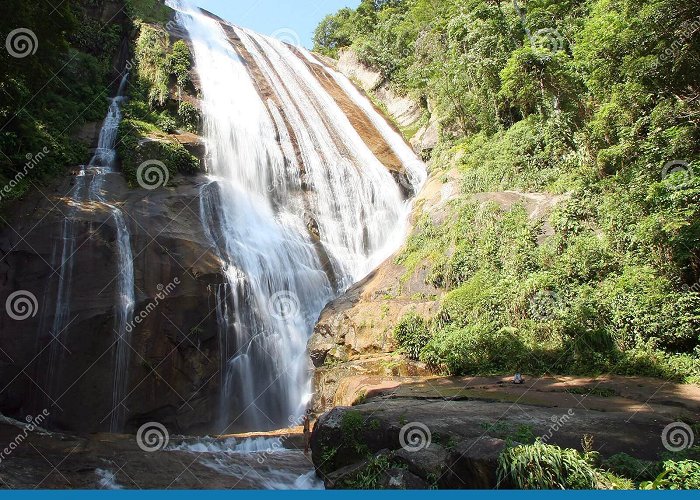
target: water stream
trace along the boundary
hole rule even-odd
[[[115,97],[112,98],[100,132],[96,150],[88,164],[83,166],[77,176],[75,184],[69,195],[70,201],[62,231],[60,260],[55,261],[58,277],[57,291],[51,333],[55,338],[49,349],[49,365],[47,373],[50,398],[57,398],[60,385],[58,373],[64,354],[66,341],[70,327],[70,304],[76,247],[75,228],[77,211],[95,202],[107,209],[115,222],[116,234],[117,273],[115,278],[116,288],[114,333],[115,337],[114,358],[114,374],[112,392],[113,411],[110,416],[110,430],[115,433],[123,429],[126,410],[121,403],[126,393],[130,350],[127,326],[133,314],[135,301],[133,260],[130,235],[124,214],[119,207],[107,201],[104,192],[104,185],[107,175],[115,173],[116,151],[115,146],[118,129],[122,116],[121,110],[128,74],[124,74]]]
[[[325,304],[362,278],[398,248],[404,236],[410,204],[385,166],[377,159],[341,109],[308,68],[307,62],[280,41],[220,22],[181,2],[171,5],[179,11],[178,20],[186,29],[193,45],[196,68],[201,82],[209,180],[201,189],[200,215],[213,247],[224,263],[225,284],[215,290],[221,355],[220,433],[286,427],[304,411],[311,394],[306,343]],[[425,178],[424,167],[415,167],[417,160],[413,154],[410,166],[406,166],[413,187],[418,188]],[[251,75],[251,62],[259,72]],[[261,91],[262,83],[269,91]]]

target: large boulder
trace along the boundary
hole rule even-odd
[[[452,449],[446,465],[448,473],[441,476],[440,486],[444,488],[469,489],[489,489],[508,486],[497,484],[497,476],[498,458],[507,445],[504,440],[487,436],[479,436],[479,437],[466,440],[459,443],[456,447]]]
[[[447,471],[447,461],[449,453],[445,448],[436,443],[431,443],[427,447],[416,450],[402,448],[396,451],[395,456],[396,460],[407,467],[408,471],[427,481],[435,480],[443,476]]]

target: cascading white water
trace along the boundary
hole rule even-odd
[[[123,212],[120,208],[107,202],[102,192],[105,175],[114,172],[116,156],[116,143],[118,128],[122,118],[121,105],[124,99],[124,90],[128,76],[126,72],[122,79],[116,96],[112,99],[99,136],[98,147],[88,166],[88,170],[93,174],[89,186],[89,199],[103,204],[111,211],[117,230],[116,244],[118,261],[117,265],[116,290],[117,299],[114,331],[116,335],[114,361],[114,372],[112,394],[113,409],[110,418],[110,430],[115,433],[123,429],[126,408],[123,402],[127,387],[128,379],[127,374],[130,360],[129,333],[127,327],[132,317],[135,303],[135,289],[133,260],[130,235]]]
[[[200,208],[203,223],[214,247],[225,264],[227,283],[218,287],[216,295],[222,365],[221,432],[239,428],[260,429],[286,426],[303,411],[309,397],[310,383],[307,371],[306,342],[321,311],[328,301],[368,273],[402,244],[409,207],[391,174],[372,153],[332,97],[323,88],[302,60],[283,43],[233,26],[225,26],[195,8],[173,3],[192,43],[203,94],[204,131],[207,144],[210,183],[202,187]],[[228,39],[228,34],[236,34],[275,95],[263,98],[245,62]],[[410,176],[415,183],[422,182],[420,175]]]
[[[110,105],[99,135],[97,148],[89,163],[80,170],[76,184],[70,195],[72,202],[63,226],[62,237],[62,245],[57,295],[51,335],[65,337],[70,315],[70,301],[74,255],[76,250],[75,237],[72,218],[83,202],[96,202],[109,209],[116,226],[117,274],[116,280],[115,335],[114,375],[112,391],[113,410],[110,416],[110,429],[113,433],[122,429],[126,408],[121,404],[126,391],[129,354],[127,326],[133,313],[135,301],[133,260],[129,230],[123,212],[119,207],[107,202],[103,192],[105,176],[114,172],[116,153],[115,147],[118,129],[122,117],[121,106],[128,77],[128,73],[122,77],[116,96],[110,100]],[[64,341],[51,342],[49,358],[49,385],[51,394],[55,394],[58,378],[54,375],[61,358]]]
[[[403,139],[386,121],[376,110],[368,98],[360,93],[347,77],[338,71],[323,64],[303,47],[296,48],[310,63],[322,67],[346,93],[358,107],[362,109],[403,164],[408,175],[410,184],[416,189],[420,189],[427,179],[427,173],[424,164],[416,156],[414,152]]]

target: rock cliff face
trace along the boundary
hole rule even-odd
[[[360,62],[356,53],[347,48],[341,52],[337,62],[326,59],[327,63],[335,66],[364,90],[372,95],[376,102],[378,102],[393,119],[397,125],[409,133],[411,144],[418,153],[426,157],[437,144],[439,137],[439,126],[437,117],[430,113],[432,106],[428,105],[428,112],[415,100],[407,96],[401,96],[396,94],[378,72]]]
[[[101,189],[105,202],[77,202],[69,196],[72,187],[86,180],[77,176],[81,167],[66,168],[71,175],[36,190],[7,211],[12,214],[0,232],[0,286],[3,299],[18,291],[36,299],[28,318],[20,320],[4,313],[0,317],[0,377],[3,386],[0,395],[0,410],[21,419],[48,408],[50,428],[82,432],[108,430],[113,404],[116,333],[118,262],[116,221],[108,205],[120,207],[130,234],[135,286],[134,322],[128,327],[129,366],[125,409],[127,416],[125,431],[133,431],[143,422],[158,420],[175,432],[203,432],[209,430],[219,395],[219,363],[215,299],[218,285],[224,282],[220,263],[200,222],[200,188],[210,182],[205,176],[177,176],[164,188],[149,190],[127,185],[121,173],[106,174]],[[85,7],[85,16],[102,22],[128,24],[123,2],[108,1]],[[205,149],[201,138],[194,134],[182,132],[154,139],[180,143],[204,165]],[[75,133],[75,139],[95,148],[102,123],[88,123]],[[124,38],[112,66],[123,69],[129,56],[129,39]],[[136,149],[147,153],[148,145],[140,143]],[[184,96],[190,102],[198,105],[196,97]],[[94,173],[86,169],[87,181]]]
[[[38,298],[36,315],[19,322],[5,314],[0,316],[0,344],[4,347],[0,367],[4,387],[0,401],[4,412],[19,415],[33,414],[44,408],[51,408],[51,426],[60,429],[92,431],[108,428],[112,399],[113,356],[117,267],[115,243],[116,227],[111,213],[98,203],[78,207],[74,217],[75,250],[70,262],[60,262],[65,215],[72,207],[65,195],[75,177],[23,203],[0,236],[0,277],[3,290],[26,290]],[[129,369],[129,430],[138,426],[141,421],[159,420],[181,431],[192,431],[207,424],[218,390],[218,363],[214,299],[217,283],[222,283],[221,268],[199,223],[199,186],[208,181],[203,177],[178,179],[176,186],[156,191],[128,188],[119,173],[108,178],[105,189],[125,213],[132,240],[136,293],[135,313],[145,319],[133,327],[131,363]],[[73,267],[71,290],[64,300],[70,303],[69,327],[65,331],[53,332],[61,268]]]
[[[329,304],[321,315],[308,345],[314,372],[315,393],[313,400],[314,409],[319,412],[327,411],[335,406],[350,405],[363,400],[368,389],[365,379],[370,378],[382,380],[381,384],[392,386],[399,383],[404,377],[431,374],[425,365],[409,360],[398,352],[394,337],[394,328],[402,317],[409,313],[416,313],[425,318],[431,318],[438,312],[441,298],[446,291],[425,283],[430,264],[419,265],[410,273],[392,257],[383,263],[368,277],[354,286],[345,294]],[[457,216],[449,203],[460,194],[460,175],[456,169],[439,165],[436,159],[426,185],[415,201],[411,217],[412,224],[428,215],[437,226]],[[543,220],[540,242],[554,233],[546,218],[554,206],[565,197],[541,193],[525,193],[506,191],[477,193],[470,197],[475,203],[495,203],[505,210],[518,203],[523,205],[532,219]]]
[[[222,264],[200,217],[201,189],[211,182],[206,176],[172,176],[168,185],[151,191],[127,183],[121,173],[106,174],[101,189],[105,202],[77,202],[68,195],[72,187],[85,179],[76,177],[81,168],[73,166],[66,178],[41,187],[7,210],[11,215],[0,232],[0,299],[3,303],[17,290],[35,298],[30,316],[22,320],[0,314],[0,412],[18,419],[50,409],[49,428],[74,432],[108,431],[112,409],[117,337],[118,230],[109,205],[121,208],[130,234],[135,286],[134,322],[129,329],[129,354],[125,432],[134,431],[144,422],[159,421],[173,433],[212,433],[221,391],[221,359],[216,306],[226,280],[222,273]],[[406,175],[401,163],[366,116],[319,67],[308,65],[329,94],[336,100],[369,148],[397,178]],[[171,134],[144,137],[131,151],[139,162],[153,157],[149,148],[157,141],[179,142],[205,165],[206,151],[202,140],[195,134],[179,132]],[[373,351],[392,365],[394,360],[381,353],[390,348],[390,337],[379,343],[360,329],[355,334],[343,334],[358,352]],[[262,97],[271,98],[257,66],[231,31],[230,42],[244,59]],[[76,139],[95,147],[101,124],[92,122],[76,132]],[[396,369],[403,374],[422,373],[422,366],[404,365]],[[90,14],[99,19],[109,19],[110,6]],[[186,34],[176,28],[170,32],[172,40],[184,38]],[[179,96],[198,107],[196,95]],[[193,73],[191,80],[196,91],[199,79]],[[120,68],[128,54],[120,54]],[[316,221],[308,220],[310,233]],[[400,314],[392,308],[387,314]]]
[[[434,316],[442,292],[425,283],[425,269],[420,269],[406,277],[404,267],[394,263],[393,256],[361,282],[352,287],[346,294],[331,303],[323,312],[309,342],[309,350],[314,369],[314,381],[315,385],[314,408],[318,411],[324,411],[334,406],[352,404],[363,391],[350,382],[353,376],[360,375],[409,376],[429,373],[424,365],[406,360],[404,356],[395,353],[397,347],[393,337],[393,329],[400,318],[410,312],[416,312],[426,317]],[[446,205],[455,186],[452,182],[434,176],[429,179],[428,183],[416,200],[412,216],[413,222],[425,212],[438,219],[446,215]]]

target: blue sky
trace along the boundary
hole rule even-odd
[[[252,29],[263,34],[274,35],[287,42],[294,43],[296,37],[307,49],[312,46],[313,31],[323,17],[343,7],[357,7],[361,0],[193,0],[192,3],[213,13],[235,24]]]

